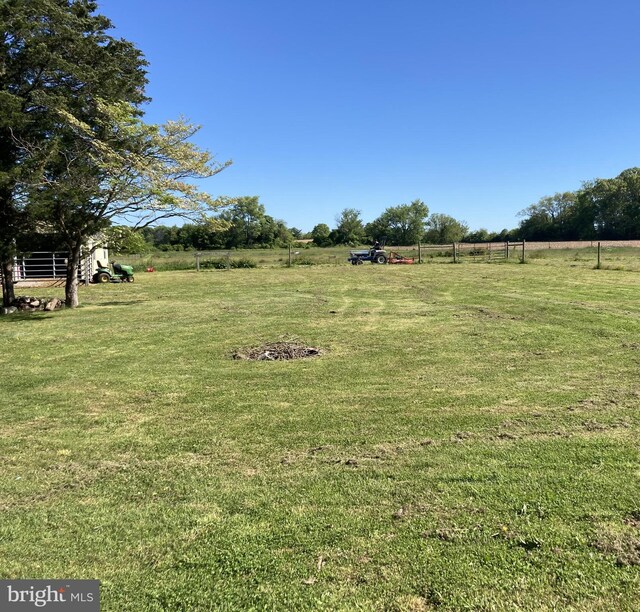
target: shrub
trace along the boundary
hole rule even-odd
[[[257,263],[252,259],[244,257],[236,260],[232,260],[231,264],[233,268],[257,268]]]
[[[318,262],[312,259],[308,256],[297,256],[293,258],[292,259],[292,265],[313,265],[317,263]]]
[[[256,268],[257,264],[255,261],[249,258],[229,259],[223,257],[223,258],[204,259],[200,263],[200,267],[206,269],[227,269],[227,267],[234,268]]]

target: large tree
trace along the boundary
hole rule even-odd
[[[578,232],[572,221],[572,210],[577,200],[575,192],[564,192],[541,198],[537,203],[531,205],[518,214],[526,218],[520,223],[520,232],[523,238],[529,240],[570,240],[578,238]]]
[[[331,233],[330,239],[333,244],[338,244],[354,246],[361,244],[365,236],[364,226],[360,217],[360,211],[352,208],[345,208],[336,219],[337,227]]]
[[[3,295],[5,303],[13,299],[12,260],[15,253],[15,237],[34,219],[29,219],[22,185],[32,180],[45,158],[66,143],[59,136],[66,123],[61,118],[60,111],[68,112],[81,121],[89,122],[95,113],[98,98],[107,103],[124,100],[137,105],[145,101],[146,63],[141,54],[131,43],[108,35],[111,24],[106,17],[96,14],[97,3],[89,0],[1,0],[0,5],[0,255],[3,273]],[[32,154],[36,149],[38,154],[34,161]]]
[[[425,225],[429,211],[427,206],[423,201],[416,199],[410,203],[387,208],[376,220],[367,225],[367,233],[372,240],[378,240],[386,236],[388,244],[396,245],[412,245],[421,240],[425,230]]]
[[[429,218],[427,222],[427,230],[424,236],[424,241],[435,244],[449,244],[461,241],[468,232],[469,229],[466,223],[457,220],[449,215],[438,213],[434,213]]]
[[[259,239],[261,228],[261,223],[266,213],[265,208],[259,201],[259,196],[244,196],[236,199],[233,205],[219,216],[230,226],[225,235],[226,248],[236,248],[244,246],[249,247],[253,246]]]
[[[636,239],[640,237],[640,168],[629,168],[613,178],[605,179],[600,178],[585,182],[580,190],[573,192],[560,193],[543,198],[520,213],[524,218],[520,225],[519,233],[525,238],[531,240],[586,240],[599,238],[607,240]]]
[[[121,226],[113,225],[104,233],[105,245],[112,251],[116,253],[127,254],[141,254],[148,253],[151,249],[151,245],[146,241],[142,232],[137,231],[129,226]]]
[[[332,242],[330,237],[331,231],[328,225],[323,223],[320,223],[313,227],[311,234],[313,241],[316,246],[323,247],[331,246]]]
[[[626,169],[616,177],[608,179],[597,179],[585,183],[578,194],[575,216],[580,222],[582,233],[595,233],[598,237],[606,240],[635,239],[640,238],[640,167]]]
[[[192,179],[210,177],[225,168],[231,162],[217,163],[208,152],[199,150],[189,140],[198,128],[182,120],[168,122],[162,126],[145,124],[138,116],[134,106],[124,102],[109,104],[99,101],[90,122],[80,120],[67,111],[60,111],[61,125],[54,138],[54,146],[45,152],[42,179],[31,185],[29,196],[38,215],[47,221],[61,238],[69,251],[65,292],[67,306],[74,307],[78,304],[77,279],[82,249],[115,221],[137,227],[145,226],[164,218],[177,215],[203,218],[224,201],[215,199],[195,186]]]

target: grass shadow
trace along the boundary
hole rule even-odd
[[[0,318],[0,322],[14,323],[26,321],[42,321],[48,319],[54,318],[50,312],[38,311],[40,312],[22,313],[15,313],[8,315],[4,315]]]
[[[116,301],[102,302],[94,304],[91,304],[91,306],[103,307],[106,306],[126,306],[146,303],[150,300],[130,300],[128,301]]]

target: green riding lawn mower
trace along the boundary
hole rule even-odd
[[[98,268],[92,277],[93,283],[126,282],[134,282],[134,275],[132,266],[110,262],[113,268],[113,272],[107,264],[106,266],[103,262],[99,261],[97,263]]]

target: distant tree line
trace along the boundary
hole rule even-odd
[[[312,244],[319,247],[361,245],[384,239],[388,245],[412,245],[421,242],[435,244],[448,244],[465,240],[475,242],[516,240],[517,230],[496,232],[490,232],[485,229],[470,232],[467,224],[449,215],[438,213],[429,214],[428,206],[418,198],[410,203],[388,207],[376,220],[366,223],[361,219],[361,211],[354,208],[346,208],[336,217],[334,229],[324,223],[317,224],[308,234],[268,215],[258,196],[246,196],[233,199],[227,208],[207,223],[146,227],[138,233],[124,232],[117,244],[121,252],[137,253],[156,249],[168,251],[234,249],[255,248],[280,248],[299,240],[311,240]]]
[[[233,198],[223,212],[203,223],[188,223],[181,226],[167,226],[161,225],[143,228],[141,234],[146,243],[146,248],[155,248],[167,251],[232,249],[243,248],[271,248],[285,246],[293,241],[302,237],[302,231],[296,228],[288,228],[285,222],[274,218],[266,213],[265,207],[259,201],[259,196]],[[135,246],[131,244],[127,250]]]
[[[598,178],[584,182],[580,190],[569,192],[562,192],[542,198],[519,213],[522,218],[518,228],[497,233],[491,233],[484,229],[466,234],[463,240],[467,242],[506,241],[526,240],[534,241],[613,240],[640,240],[640,168],[634,167],[625,170],[613,178]]]
[[[496,240],[515,240],[518,230],[504,230],[498,233],[489,232],[486,228],[471,233],[467,224],[449,215],[440,213],[429,214],[428,206],[421,200],[417,199],[410,203],[389,207],[377,219],[365,224],[360,218],[360,211],[351,208],[343,210],[336,220],[336,228],[331,230],[327,224],[319,224],[314,227],[310,235],[316,245],[321,246],[344,245],[356,245],[385,239],[388,245],[414,245],[420,242],[434,244],[449,244],[462,241],[481,242]]]
[[[596,179],[585,182],[579,191],[558,193],[543,198],[520,213],[524,218],[520,225],[520,235],[527,240],[591,240],[596,239],[611,240],[640,239],[640,168],[629,168],[614,178],[606,179]]]
[[[517,228],[491,232],[483,228],[471,231],[466,223],[446,214],[429,212],[428,206],[421,199],[389,207],[377,218],[366,224],[362,219],[360,210],[346,207],[337,217],[333,228],[324,223],[317,224],[308,234],[268,215],[257,196],[238,198],[207,224],[187,224],[180,226],[161,226],[144,228],[139,241],[130,236],[130,252],[154,248],[165,250],[202,250],[252,248],[278,248],[302,239],[311,239],[313,244],[320,247],[347,245],[354,246],[385,239],[388,245],[439,244],[517,241],[524,239],[532,241],[613,239],[640,239],[640,168],[631,168],[612,179],[597,179],[584,183],[580,190],[547,196],[520,212],[523,219]]]
[[[428,207],[420,200],[387,208],[380,217],[367,224],[362,221],[359,210],[347,207],[338,215],[334,229],[325,224],[317,224],[309,234],[302,231],[268,215],[258,196],[234,198],[225,210],[205,224],[186,224],[179,226],[159,226],[142,228],[138,240],[132,234],[118,244],[127,252],[139,252],[153,248],[168,251],[282,247],[298,240],[311,240],[316,246],[357,245],[385,238],[388,244],[403,245],[414,244],[421,240],[436,242],[449,242],[461,240],[468,230],[466,224],[443,214],[428,215]]]

